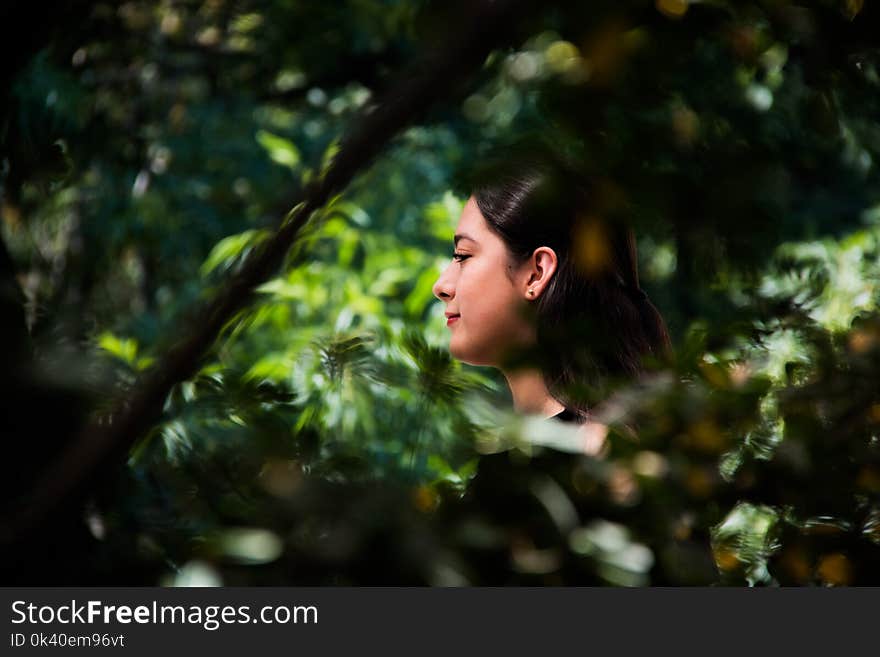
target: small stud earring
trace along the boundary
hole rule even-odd
[[[532,296],[536,293],[535,292],[533,289],[530,289],[528,292],[529,295]]]

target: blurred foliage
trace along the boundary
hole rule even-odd
[[[847,585],[880,583],[880,126],[880,46],[877,4],[838,0],[609,1],[540,3],[518,25],[517,47],[492,53],[463,99],[440,103],[324,209],[253,303],[230,322],[197,375],[174,387],[157,426],[133,447],[125,468],[97,480],[85,504],[2,560],[6,582],[153,584],[652,584]],[[216,290],[270,232],[303,185],[332,158],[343,130],[416,54],[431,46],[464,5],[413,0],[353,0],[336,4],[306,0],[165,0],[88,3],[74,29],[54,30],[26,56],[3,92],[0,280],[9,357],[0,430],[7,443],[4,498],[13,509],[36,473],[112,395],[129,390],[171,342],[197,302]],[[610,442],[599,458],[573,454],[574,428],[515,416],[500,373],[459,364],[448,355],[442,309],[430,289],[450,254],[453,228],[467,194],[459,174],[492,147],[536,132],[588,166],[637,227],[643,283],[670,324],[676,356],[640,383],[608,383]],[[33,16],[16,1],[4,9],[7,29],[31,30]]]

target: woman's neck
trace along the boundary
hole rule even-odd
[[[539,414],[546,418],[551,417],[565,409],[564,405],[550,395],[540,370],[534,369],[524,369],[526,370],[502,371],[505,377],[512,393],[514,409],[519,413]]]

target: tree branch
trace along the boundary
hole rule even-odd
[[[252,301],[255,288],[272,276],[281,266],[288,251],[313,213],[344,188],[359,171],[363,170],[397,133],[416,120],[438,100],[455,94],[461,82],[481,66],[490,52],[507,38],[513,18],[530,3],[526,0],[488,0],[474,4],[471,15],[459,16],[448,32],[453,35],[438,52],[429,54],[380,100],[364,108],[350,133],[343,139],[339,152],[325,172],[304,189],[298,202],[282,221],[274,236],[251,254],[242,267],[179,335],[187,336],[170,349],[154,368],[147,372],[129,396],[117,402],[110,416],[95,420],[81,431],[58,459],[49,465],[37,479],[30,493],[0,525],[0,544],[22,540],[26,533],[38,527],[61,501],[83,493],[98,472],[119,465],[133,444],[160,419],[165,400],[174,385],[194,375],[222,329],[233,316]]]

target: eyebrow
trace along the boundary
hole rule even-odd
[[[469,240],[475,243],[479,243],[469,235],[464,233],[454,235],[454,244],[457,245],[460,240],[465,239]]]

